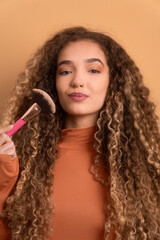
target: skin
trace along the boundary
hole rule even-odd
[[[58,64],[56,76],[56,86],[59,99],[61,105],[66,114],[64,128],[83,128],[92,126],[96,125],[97,116],[104,103],[109,83],[109,68],[106,61],[106,57],[104,53],[98,44],[89,40],[80,40],[82,41],[72,42],[68,43],[61,51],[58,58]],[[67,95],[74,92],[80,92],[88,95],[88,97],[82,101],[76,101],[71,98]]]
[[[13,127],[13,125],[9,125],[11,126],[8,126],[4,128],[0,129],[0,154],[6,154],[11,156],[13,160],[14,159],[16,158],[16,153],[15,146],[13,142],[9,136],[4,133],[12,129]]]
[[[71,42],[65,47],[61,51],[58,58],[58,66],[56,76],[56,86],[60,103],[66,114],[64,128],[83,128],[93,126],[96,124],[97,118],[99,111],[103,105],[106,95],[109,83],[109,69],[107,64],[105,55],[101,49],[98,44],[88,40],[82,40],[84,41]],[[13,125],[11,125],[4,128],[0,129],[0,154],[5,154],[10,155],[12,159],[16,158],[16,153],[15,146],[11,138],[4,133],[12,129]],[[71,98],[67,95],[74,92],[79,92],[84,93],[88,95],[88,97],[82,101],[78,102],[71,99]],[[63,61],[67,61],[66,63],[62,62]]]

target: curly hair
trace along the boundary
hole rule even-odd
[[[113,226],[115,234],[115,239],[130,240],[144,239],[155,240],[160,239],[160,142],[159,119],[155,112],[155,104],[149,100],[149,90],[145,86],[143,82],[143,77],[134,62],[120,45],[110,37],[102,33],[96,32],[80,26],[65,29],[55,34],[51,39],[47,40],[43,46],[37,50],[31,59],[27,62],[25,71],[19,74],[17,83],[11,94],[10,103],[10,107],[4,116],[4,120],[5,125],[13,123],[24,114],[30,103],[32,90],[34,88],[40,88],[47,92],[55,102],[57,111],[54,115],[39,115],[32,120],[13,136],[13,140],[15,144],[20,164],[20,170],[18,179],[12,192],[6,201],[3,215],[6,220],[11,231],[13,240],[42,240],[47,239],[49,233],[52,229],[52,218],[54,215],[54,204],[52,199],[54,179],[53,169],[55,165],[58,152],[58,144],[60,140],[60,131],[63,127],[64,116],[64,112],[60,105],[57,95],[55,82],[58,56],[61,50],[70,42],[84,40],[88,40],[97,43],[105,54],[107,63],[109,67],[109,85],[104,104],[98,115],[96,130],[94,137],[94,147],[96,155],[90,170],[93,174],[95,179],[104,185],[108,197],[108,201],[104,207],[106,215],[104,225],[104,240],[109,239],[110,231]],[[99,167],[103,164],[107,177],[105,181],[100,177]]]

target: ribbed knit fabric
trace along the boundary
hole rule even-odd
[[[90,128],[76,129],[67,129],[61,130],[62,137],[62,141],[59,145],[59,151],[54,170],[54,187],[53,198],[55,209],[53,220],[53,232],[49,240],[104,240],[104,230],[103,226],[105,221],[105,216],[104,205],[106,202],[106,190],[102,184],[94,179],[93,174],[89,171],[90,167],[94,160],[95,153],[93,149],[93,140],[95,129],[95,127],[88,127]],[[18,174],[18,159],[11,160],[11,157],[7,155],[0,155],[0,206],[2,211],[4,203],[13,187],[16,181]],[[12,240],[9,236],[9,231],[0,219],[0,240]],[[112,233],[110,239],[114,239]]]
[[[19,163],[17,158],[13,160],[12,161],[11,156],[4,154],[0,154],[0,211],[2,211],[5,202],[10,193],[13,188],[18,176],[19,168]],[[0,240],[11,240],[10,233],[2,219],[0,217]]]
[[[95,127],[88,127],[90,128],[76,129],[65,129],[61,131],[63,135],[63,142],[59,144],[59,157],[56,161],[54,173],[55,174],[54,191],[53,198],[54,196],[55,211],[53,224],[53,240],[65,240],[67,239],[72,240],[102,240],[104,232],[103,227],[105,219],[104,204],[106,203],[105,190],[102,184],[94,179],[93,174],[88,170],[93,162],[95,154],[93,150],[93,140],[95,129]]]

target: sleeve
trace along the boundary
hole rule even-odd
[[[11,192],[15,184],[18,177],[19,171],[19,163],[18,158],[16,158],[12,160],[11,156],[6,154],[0,154],[0,213],[3,209],[4,205],[7,198]],[[0,219],[0,239],[3,240],[11,240],[9,231],[1,217]]]

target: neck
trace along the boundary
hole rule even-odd
[[[97,121],[97,117],[96,119],[94,115],[94,117],[92,116],[72,116],[67,114],[65,121],[64,128],[64,129],[73,128],[85,128],[95,126]]]

